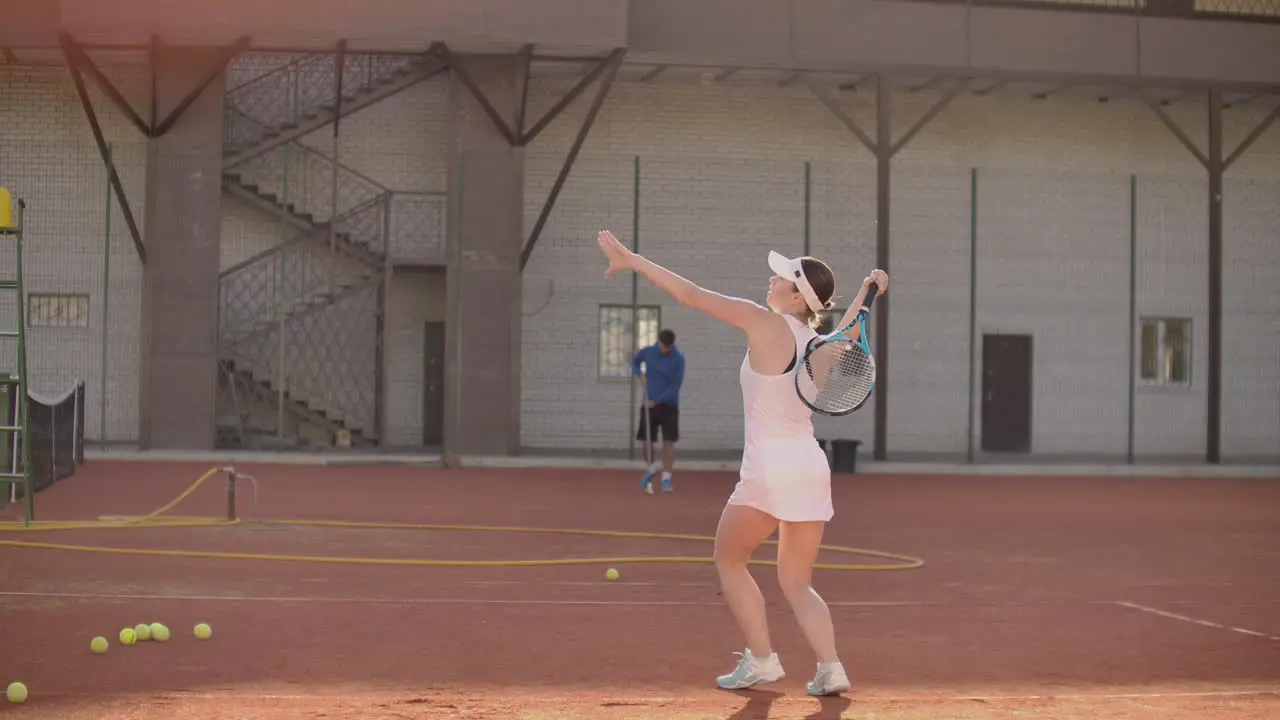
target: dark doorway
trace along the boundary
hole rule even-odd
[[[438,447],[443,445],[445,358],[445,322],[430,321],[425,323],[424,339],[423,412],[423,446]]]
[[[984,334],[982,366],[981,446],[984,451],[1011,452],[1029,452],[1031,448],[1032,404],[1032,335]]]

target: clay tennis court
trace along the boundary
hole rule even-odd
[[[714,677],[732,667],[740,642],[707,563],[615,563],[621,579],[606,581],[606,566],[426,567],[128,555],[1,547],[4,646],[0,682],[23,681],[31,694],[24,705],[0,704],[0,716],[27,718],[705,718],[1064,718],[1260,719],[1280,714],[1280,486],[1272,479],[1192,479],[855,475],[835,478],[837,513],[826,542],[922,559],[914,570],[819,571],[815,585],[830,603],[855,689],[844,698],[812,699],[803,693],[814,664],[766,565],[754,569],[771,606],[774,640],[790,675],[767,690],[728,693],[714,689]],[[682,472],[674,495],[642,496],[630,471],[235,465],[257,482],[237,481],[238,526],[0,533],[0,540],[129,548],[302,556],[484,560],[661,556],[710,557],[710,542],[545,534],[297,526],[255,521],[298,520],[515,526],[710,535],[734,477],[731,473]],[[210,468],[208,463],[96,461],[38,496],[41,521],[146,514],[170,501]],[[226,514],[226,483],[215,475],[170,513],[216,517]],[[154,620],[174,631],[170,642],[122,646],[116,636],[120,628]],[[825,553],[819,562],[900,565],[897,559]],[[199,621],[212,624],[213,638],[197,642],[190,629]],[[88,650],[95,634],[112,641],[104,656]]]

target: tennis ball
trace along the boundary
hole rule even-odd
[[[28,693],[26,686],[20,682],[14,682],[8,685],[7,692],[7,699],[13,703],[23,703],[27,699]]]
[[[97,636],[92,639],[90,645],[91,651],[96,654],[102,654],[106,652],[108,648],[108,642],[103,636]]]
[[[133,629],[138,641],[151,641],[151,630],[149,624],[137,624]]]
[[[164,642],[168,640],[170,636],[170,632],[168,628],[162,624],[158,623],[152,623],[150,626],[150,633],[153,640],[160,642]]]
[[[211,627],[205,623],[200,623],[195,626],[194,630],[194,634],[197,639],[203,640],[208,639],[211,635]]]
[[[119,636],[120,641],[122,644],[127,646],[135,644],[137,637],[136,631],[132,628],[125,628],[120,631]]]
[[[617,580],[619,577],[619,571],[613,568],[609,568],[606,573],[606,578],[611,581]]]

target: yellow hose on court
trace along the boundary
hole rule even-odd
[[[233,468],[213,467],[171,501],[145,516],[102,516],[92,521],[35,521],[28,525],[21,522],[0,522],[0,532],[22,533],[46,531],[199,527],[246,525],[299,526],[357,529],[464,531],[555,534],[621,538],[679,540],[713,542],[714,537],[682,534],[504,526],[423,524],[312,520],[245,520],[210,517],[162,516],[192,494],[207,480],[220,472],[235,473]],[[0,540],[0,547],[26,548],[123,555],[367,565],[450,567],[513,567],[606,564],[660,563],[711,563],[711,557],[662,557],[564,558],[536,560],[452,560],[389,558],[339,557],[184,550],[139,549],[27,541]],[[923,566],[923,560],[905,555],[833,545],[820,545],[822,550],[834,553],[860,555],[897,560],[903,564],[815,564],[814,569],[841,571],[882,571],[915,569]],[[774,566],[776,561],[752,560],[750,564]],[[777,545],[772,539],[764,544]]]

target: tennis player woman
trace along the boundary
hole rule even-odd
[[[723,689],[741,689],[782,679],[786,675],[771,644],[764,599],[747,566],[752,553],[778,529],[778,582],[818,660],[817,673],[806,689],[814,696],[840,694],[851,686],[837,653],[829,607],[810,585],[826,522],[833,516],[828,461],[814,436],[811,413],[797,396],[791,371],[799,364],[821,312],[830,308],[836,278],[827,264],[809,257],[790,259],[771,251],[768,262],[774,275],[769,282],[767,306],[705,289],[625,248],[609,231],[601,231],[596,241],[609,262],[606,278],[621,270],[636,271],[682,304],[741,329],[746,334],[747,352],[739,371],[744,403],[744,450],[738,482],[723,511],[716,534],[714,558],[722,590],[748,645],[735,670],[716,679]],[[865,280],[840,326],[853,319],[872,283],[881,295],[888,287],[888,275],[877,268]]]

